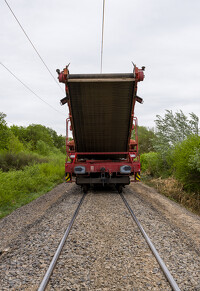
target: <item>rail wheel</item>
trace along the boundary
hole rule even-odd
[[[89,188],[90,187],[86,184],[84,184],[83,186],[82,184],[82,189],[85,194],[88,192]]]
[[[122,193],[123,187],[123,185],[121,184],[116,184],[116,188],[119,194]]]

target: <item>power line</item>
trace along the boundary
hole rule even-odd
[[[104,18],[105,4],[105,0],[103,0],[103,9],[102,24],[102,35],[101,50],[101,68],[100,72],[102,73],[103,58],[103,44],[104,30]]]
[[[30,39],[28,35],[27,34],[19,21],[13,11],[10,6],[6,0],[4,0],[6,4],[16,20],[20,27],[24,33],[26,37],[35,51],[42,62],[54,80],[59,87],[62,91],[63,93],[63,90],[52,73],[51,72],[50,70],[41,56],[31,40]]]
[[[9,69],[1,62],[0,63],[12,76],[16,79],[27,89],[39,99],[54,110],[58,112],[60,114],[65,115],[56,109],[54,107],[44,100],[38,95],[28,86],[22,81]]]

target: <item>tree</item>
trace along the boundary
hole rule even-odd
[[[54,146],[53,143],[51,136],[48,129],[44,126],[39,124],[31,124],[33,125],[29,125],[26,129],[26,132],[28,140],[27,141],[32,143],[33,147],[33,150],[35,150],[37,146],[37,142],[40,140],[47,144],[49,147],[53,147]]]
[[[150,152],[154,151],[153,144],[153,140],[155,137],[154,130],[143,126],[138,126],[138,133],[139,153],[141,154]]]
[[[166,110],[166,113],[164,117],[162,117],[159,115],[155,116],[158,118],[155,120],[156,126],[156,137],[154,140],[154,146],[155,150],[165,153],[169,148],[173,147],[178,143],[183,141],[189,136],[193,134],[198,135],[198,125],[199,119],[194,113],[190,113],[190,119],[191,117],[190,121],[185,114],[180,110],[180,112],[176,112],[175,114],[170,110]]]
[[[66,149],[65,148],[65,139],[66,138],[61,135],[58,136],[55,130],[52,129],[39,124],[32,124],[27,127],[12,125],[10,128],[11,132],[17,137],[21,143],[23,143],[24,147],[29,149],[32,150],[37,150],[38,152],[38,141],[43,141],[47,146],[49,148],[55,147],[64,153],[65,153]]]
[[[23,151],[24,149],[24,148],[23,144],[19,141],[18,137],[14,135],[12,131],[10,131],[10,137],[8,143],[8,151],[14,153],[18,153]]]
[[[7,115],[2,112],[0,112],[0,149],[7,149],[10,136],[10,132],[8,127],[7,127],[5,119],[6,116]]]
[[[60,150],[61,150],[64,154],[66,150],[65,143],[65,137],[61,135],[58,135],[55,130],[51,129],[52,128],[47,128],[51,136],[54,146]]]
[[[13,124],[10,128],[11,132],[17,137],[18,137],[19,141],[23,143],[24,144],[25,144],[29,141],[29,137],[27,133],[26,127],[14,125]]]
[[[5,114],[2,112],[0,112],[0,125],[2,126],[6,126],[6,121],[5,120],[6,114]]]

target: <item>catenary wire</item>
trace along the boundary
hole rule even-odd
[[[22,81],[9,69],[1,62],[0,63],[12,76],[16,79],[27,89],[39,99],[54,110],[56,111],[60,114],[64,115],[65,117],[65,115],[56,109],[54,107],[44,100],[37,94],[28,86]]]
[[[102,24],[102,35],[101,50],[101,67],[100,71],[102,74],[103,59],[103,45],[104,31],[104,18],[105,4],[105,0],[103,0],[103,9]]]
[[[35,51],[42,62],[54,80],[59,87],[62,91],[63,93],[63,90],[52,73],[51,72],[50,70],[41,56],[33,43],[29,37],[21,24],[15,14],[6,0],[4,0],[6,4],[16,20],[26,37]]]

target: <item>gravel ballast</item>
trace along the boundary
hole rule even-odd
[[[85,199],[49,283],[47,290],[171,290],[169,284],[165,278],[156,260],[149,249],[142,235],[133,221],[120,196],[114,189],[90,190]],[[22,207],[0,221],[1,245],[0,290],[37,290],[59,243],[82,196],[79,186],[73,185],[61,184],[50,192],[27,205]],[[175,203],[169,200],[150,188],[141,184],[125,187],[124,195],[170,271],[174,277],[181,290],[200,290],[199,274],[200,266],[198,226],[200,230],[200,221],[198,216],[192,214]],[[190,223],[195,225],[193,229],[189,227]],[[184,230],[183,216],[186,222]]]

